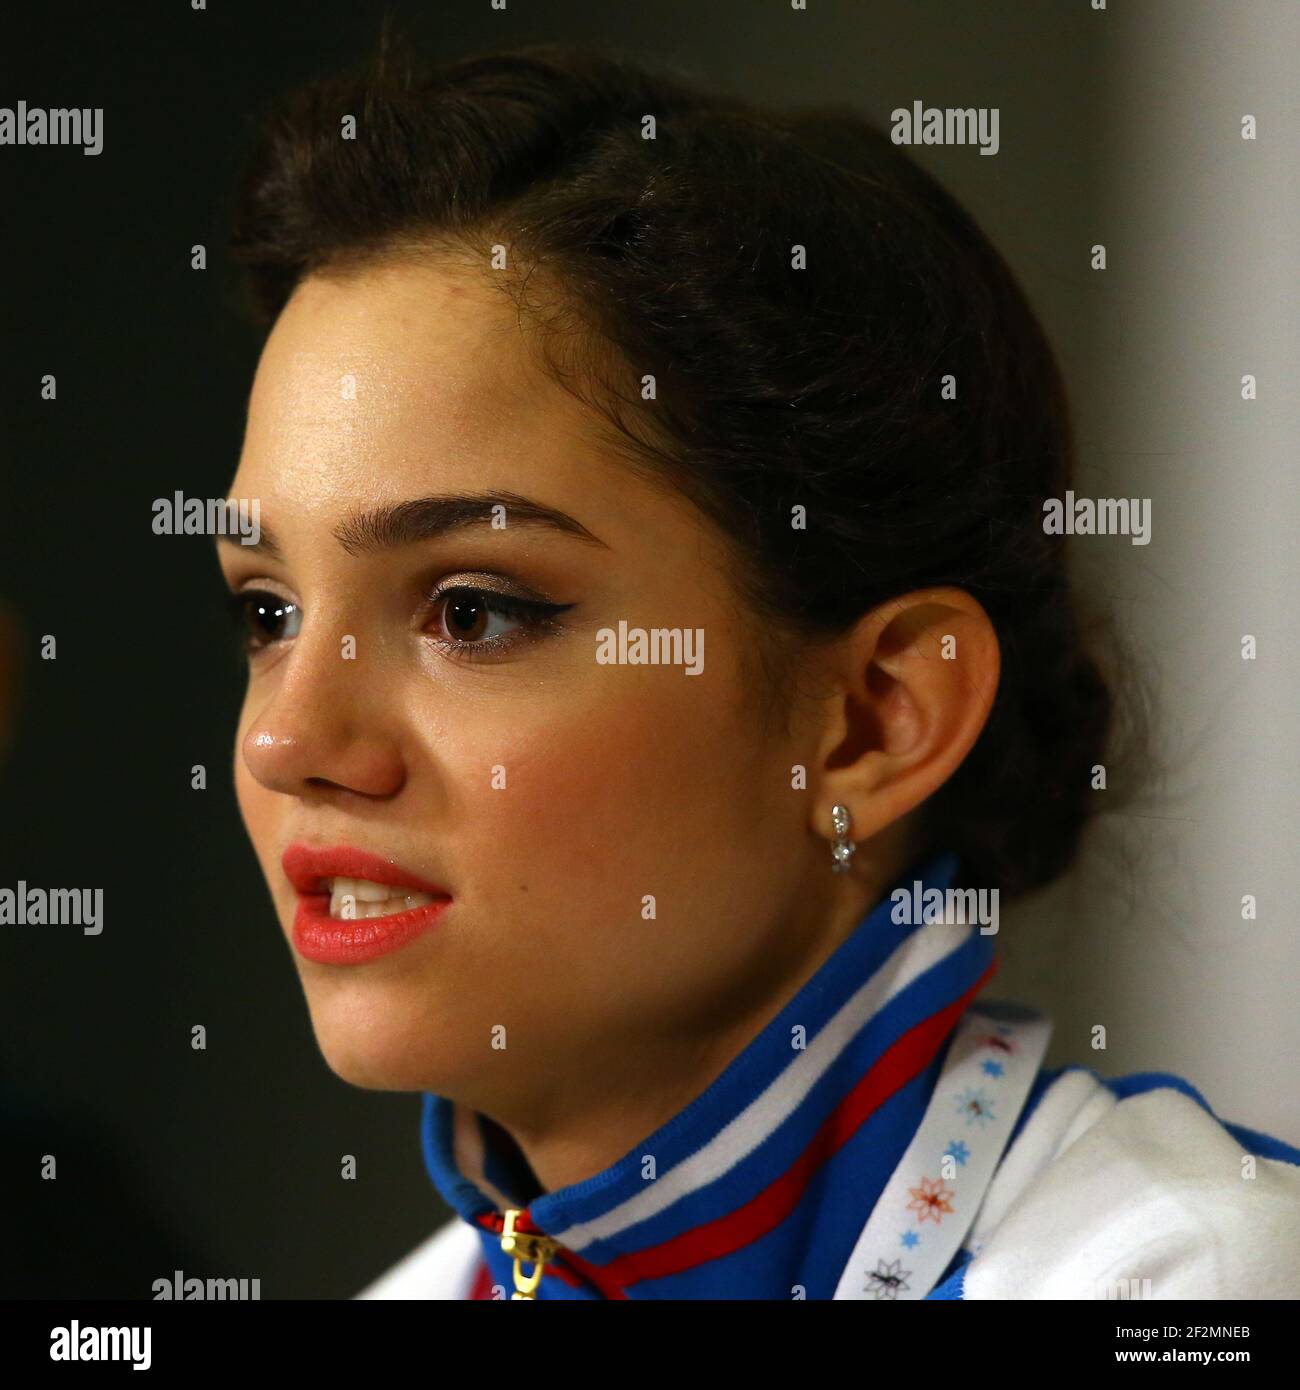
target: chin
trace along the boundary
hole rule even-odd
[[[374,1039],[357,1038],[351,1034],[317,1027],[315,1031],[318,1046],[325,1063],[342,1081],[363,1089],[412,1092],[439,1089],[441,1080],[434,1069],[395,1043],[390,1047]]]
[[[321,1051],[326,1064],[339,1079],[357,1088],[380,1091],[413,1092],[436,1089],[429,1081],[427,1073],[402,1065],[400,1061],[384,1056],[377,1056],[351,1048],[336,1049],[322,1046]]]
[[[391,1091],[437,1090],[448,1078],[447,1058],[440,1033],[429,1021],[438,1015],[431,1007],[413,1010],[410,1017],[382,990],[379,998],[367,998],[350,989],[341,996],[337,990],[318,991],[308,984],[306,990],[314,1036],[324,1061],[341,1080],[360,1088]]]

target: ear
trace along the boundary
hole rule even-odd
[[[931,796],[960,766],[988,719],[1000,676],[1000,651],[994,627],[982,606],[962,589],[944,588],[912,592],[873,609],[828,650],[833,693],[826,698],[812,810],[816,834],[833,839],[832,807],[846,805],[853,820],[848,836],[857,844],[879,834]]]

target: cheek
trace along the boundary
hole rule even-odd
[[[498,724],[467,745],[465,729],[454,745],[461,804],[458,821],[474,842],[458,858],[469,882],[499,906],[515,902],[522,910],[561,905],[566,920],[640,921],[643,895],[654,895],[660,911],[697,904],[701,880],[714,878],[721,854],[733,853],[746,816],[756,815],[765,775],[755,754],[752,727],[727,688],[676,672],[619,669],[594,676],[589,689],[559,692],[549,707],[531,704],[525,717]],[[502,769],[505,788],[489,790],[489,769]]]
[[[455,772],[443,757],[444,777],[460,791],[450,815],[475,958],[503,1015],[544,1051],[561,1046],[553,1028],[580,1036],[605,1033],[635,1019],[647,1028],[691,1028],[716,1006],[720,991],[744,988],[767,969],[761,924],[770,916],[791,874],[789,856],[798,852],[801,805],[789,786],[787,748],[759,740],[759,724],[732,687],[705,684],[706,678],[622,668],[594,679],[589,689],[566,688],[545,708],[530,703],[527,714],[479,741],[480,758],[467,758]],[[484,770],[495,761],[506,771],[506,789],[486,792]],[[535,999],[549,999],[553,1018],[536,1017]]]

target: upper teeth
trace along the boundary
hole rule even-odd
[[[402,889],[368,880],[335,876],[330,882],[330,915],[337,918],[358,919],[386,915],[431,903],[435,900],[430,894]]]

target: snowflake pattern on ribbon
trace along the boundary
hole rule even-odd
[[[901,1258],[890,1262],[879,1259],[876,1270],[869,1273],[866,1291],[872,1292],[877,1300],[887,1299],[896,1300],[899,1292],[910,1288],[906,1281],[912,1271],[901,1269]]]
[[[938,1223],[942,1220],[942,1216],[953,1212],[952,1201],[956,1194],[954,1190],[948,1188],[942,1179],[932,1180],[926,1177],[922,1177],[920,1186],[908,1190],[912,1199],[908,1204],[907,1210],[916,1211],[918,1223],[931,1219]]]
[[[996,1118],[993,1107],[993,1101],[982,1088],[978,1090],[968,1087],[957,1099],[957,1113],[964,1117],[968,1126],[976,1125],[982,1130]]]

